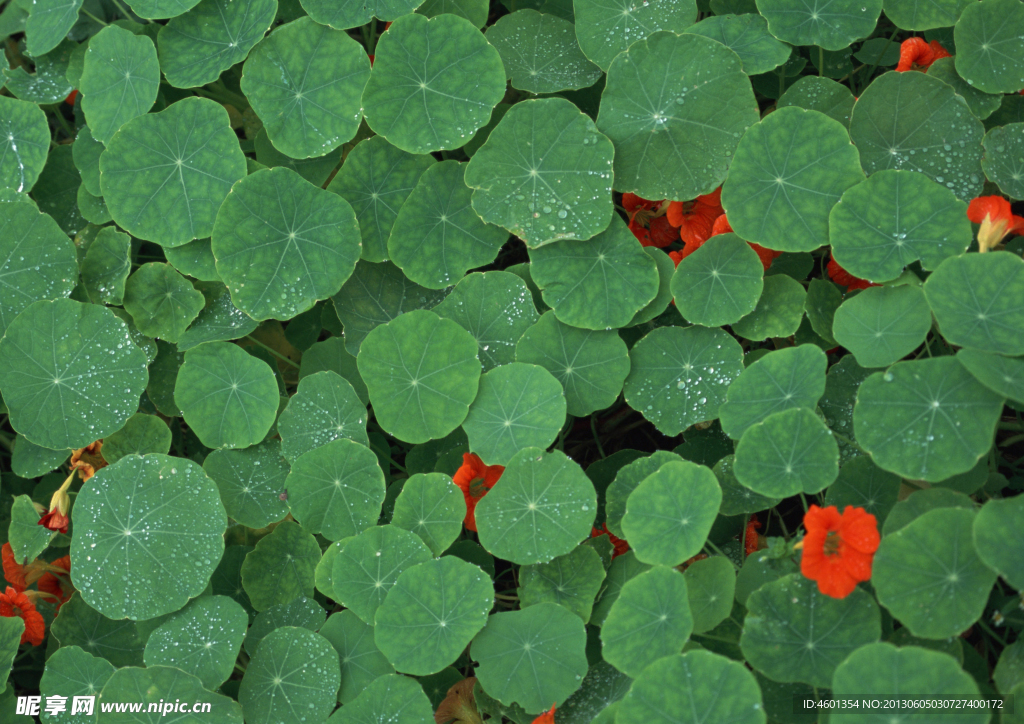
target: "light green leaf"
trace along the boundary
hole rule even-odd
[[[754,310],[732,325],[732,331],[738,336],[748,340],[763,341],[770,337],[783,338],[793,335],[799,327],[804,315],[806,292],[801,283],[784,273],[766,277],[761,295]]]
[[[555,603],[576,614],[585,622],[589,621],[594,603],[606,575],[600,554],[592,547],[581,545],[566,554],[546,563],[523,566],[520,570],[518,593],[522,610],[544,602]]]
[[[691,0],[655,0],[647,5],[629,0],[577,0],[573,4],[576,20],[577,35],[580,46],[586,56],[603,70],[607,71],[614,58],[636,41],[643,40],[658,31],[678,31],[693,24],[697,16],[697,4]]]
[[[203,463],[204,471],[218,486],[221,498],[228,515],[239,523],[251,528],[260,529],[280,520],[288,514],[288,505],[280,496],[286,491],[285,482],[290,467],[281,454],[281,442],[270,440],[241,450],[215,450],[208,455]]]
[[[8,541],[15,559],[22,566],[27,565],[37,558],[47,548],[56,534],[48,529],[39,525],[40,515],[34,506],[31,498],[27,495],[19,495],[14,497],[10,512],[10,521],[8,529]]]
[[[409,677],[393,674],[385,674],[366,686],[357,698],[331,716],[329,721],[333,724],[360,724],[385,721],[395,724],[430,724],[434,721],[432,704],[423,690],[421,683]]]
[[[127,667],[117,670],[104,685],[96,700],[95,709],[100,714],[96,721],[100,724],[122,721],[141,721],[134,716],[120,717],[104,712],[114,702],[118,703],[128,701],[138,702],[142,711],[148,711],[150,706],[155,711],[166,705],[164,701],[178,700],[192,702],[202,702],[203,713],[192,711],[177,714],[176,721],[182,724],[198,724],[202,722],[218,724],[242,724],[243,713],[238,703],[225,695],[214,693],[204,688],[200,679],[175,667],[165,666],[154,666],[145,668]]]
[[[589,61],[580,49],[573,23],[554,15],[543,14],[531,9],[523,9],[502,17],[487,30],[486,39],[498,50],[513,88],[536,93],[549,93],[590,87],[601,75],[601,69]]]
[[[778,504],[782,499],[762,496],[739,482],[734,473],[735,461],[735,455],[729,454],[717,461],[712,469],[718,481],[723,493],[723,501],[720,511],[720,515],[736,515],[753,513],[771,508]]]
[[[1019,39],[1024,30],[1024,7],[1013,0],[985,0],[978,3],[966,3],[954,29],[954,38],[957,52],[955,62],[957,72],[973,86],[986,93],[1016,93],[1024,84],[1024,48]]]
[[[773,3],[766,0],[761,0],[757,4],[757,9],[766,18],[771,34],[780,40],[796,45],[815,45],[830,51],[845,50],[853,41],[868,37],[873,33],[883,6],[882,0],[843,0],[828,2],[817,0],[806,0],[790,3]]]
[[[0,187],[18,192],[29,193],[45,166],[50,140],[50,130],[45,114],[36,104],[0,95]]]
[[[138,35],[113,25],[105,28],[90,39],[79,88],[82,95],[81,105],[93,138],[105,144],[109,143],[115,132],[127,121],[148,112],[156,100],[160,79],[160,67],[154,42],[145,35]]]
[[[140,638],[136,623],[130,620],[110,620],[85,603],[80,592],[76,592],[65,602],[53,623],[51,631],[62,647],[79,647],[88,653],[106,660],[115,667],[141,666],[143,662],[144,641]]]
[[[321,187],[337,168],[341,160],[342,155],[337,149],[317,157],[296,159],[281,152],[272,144],[265,127],[256,134],[254,144],[257,161],[268,168],[285,166],[295,171],[306,180],[316,186]]]
[[[126,280],[131,269],[131,238],[126,234],[120,233],[112,226],[100,230],[86,252],[81,268],[82,282],[90,298],[94,303],[107,304],[122,304],[124,295]]]
[[[37,57],[50,51],[61,43],[78,20],[80,10],[84,0],[39,0],[31,4],[31,11],[25,25],[26,49],[29,55]]]
[[[28,479],[39,477],[53,471],[60,465],[65,462],[70,454],[71,450],[52,450],[36,445],[23,436],[19,435],[13,440],[13,448],[11,452],[11,468],[15,475]]]
[[[995,182],[1004,193],[1014,199],[1024,199],[1024,144],[1024,123],[1015,123],[991,129],[986,135],[983,141],[985,153],[982,163],[986,176]]]
[[[79,214],[87,221],[92,224],[100,225],[109,223],[112,219],[106,207],[105,203],[101,197],[94,196],[85,189],[84,185],[80,185],[77,189],[76,196],[76,201]]]
[[[322,606],[313,599],[300,596],[288,603],[269,608],[259,613],[244,636],[245,650],[250,656],[255,653],[263,639],[273,631],[284,626],[293,626],[315,631],[325,624],[326,614]]]
[[[242,338],[255,330],[258,326],[257,322],[233,305],[227,288],[221,284],[205,285],[204,291],[211,297],[206,300],[206,306],[199,313],[191,327],[182,334],[178,341],[177,347],[182,353],[207,342],[229,341]]]
[[[976,379],[993,392],[1024,405],[1024,360],[1017,358],[1010,358],[974,349],[964,348],[957,352],[957,359]]]
[[[628,497],[642,481],[659,470],[667,462],[681,462],[682,458],[676,453],[658,449],[652,454],[633,461],[622,467],[605,491],[606,508],[605,513],[605,522],[609,530],[619,538],[626,537],[621,527],[622,518],[625,513]]]
[[[721,234],[711,238],[695,251],[680,261],[672,278],[672,292],[681,315],[697,324],[712,326],[735,323],[754,310],[763,288],[763,266],[751,246],[734,234]]]
[[[808,408],[800,407],[774,413],[761,422],[747,428],[740,439],[735,455],[735,474],[740,483],[763,496],[773,498],[786,498],[801,492],[810,493],[820,492],[834,481],[839,471],[838,447],[830,429]]]
[[[635,553],[631,550],[622,555],[615,558],[608,570],[606,585],[595,606],[591,620],[591,624],[601,626],[614,602],[618,597],[622,587],[627,581],[652,567],[644,563],[639,562],[636,558]]]
[[[971,0],[902,0],[885,0],[883,7],[886,15],[897,27],[907,30],[920,31],[935,28],[947,28],[955,25],[962,11],[967,5],[971,4]]]
[[[35,69],[33,73],[28,72],[29,66],[26,62],[10,70],[6,69],[2,71],[8,91],[18,99],[39,104],[48,104],[60,102],[73,90],[72,84],[68,82],[68,71],[71,58],[77,47],[76,43],[68,39],[63,39],[56,47],[42,54],[30,57]]]
[[[299,374],[299,381],[307,376],[323,371],[331,371],[337,373],[350,383],[363,405],[367,405],[369,400],[367,390],[358,372],[356,358],[346,351],[344,339],[337,337],[332,337],[320,342],[316,343],[303,353]]]
[[[650,322],[664,313],[672,301],[671,282],[676,267],[673,261],[666,252],[656,247],[644,247],[645,253],[655,261],[659,277],[658,292],[654,299],[636,313],[627,326],[632,327]]]
[[[747,13],[739,15],[717,15],[709,17],[688,28],[685,32],[702,35],[718,41],[738,54],[741,60],[743,71],[748,75],[766,73],[773,70],[786,62],[791,55],[792,47],[769,34],[768,25],[764,17],[756,13]]]
[[[985,119],[994,113],[1000,106],[1004,96],[986,93],[976,88],[958,74],[955,68],[955,57],[946,57],[937,59],[929,67],[927,73],[942,80],[953,87],[957,94],[963,97],[974,115],[981,119]]]
[[[283,521],[268,535],[260,539],[255,548],[247,554],[241,568],[241,582],[252,603],[252,607],[258,611],[290,602],[300,596],[313,597],[315,568],[321,557],[320,547],[313,536],[292,521]]]
[[[279,418],[277,428],[282,440],[282,451],[286,458],[292,461],[307,452],[339,438],[347,438],[367,446],[369,442],[366,433],[367,410],[350,383],[330,370],[303,377],[299,382],[298,388]]]
[[[159,338],[172,343],[177,341],[203,308],[205,304],[205,297],[167,263],[151,262],[140,267],[128,278],[124,293],[124,305],[140,332],[150,337]]]
[[[342,30],[364,25],[374,17],[387,21],[392,21],[416,8],[420,0],[373,0],[373,2],[359,2],[352,0],[300,0],[302,7],[316,22]]]
[[[977,514],[973,523],[973,540],[979,558],[992,569],[998,572],[1011,585],[1019,590],[1024,588],[1024,563],[1016,552],[1021,549],[1021,536],[1024,529],[1020,525],[1020,521],[1024,519],[1024,498],[1017,496],[1007,499],[989,499]]]
[[[932,316],[923,292],[919,287],[906,285],[890,287],[870,287],[844,302],[836,312],[833,327],[836,341],[851,351],[860,365],[867,368],[888,366],[906,356],[922,343],[932,327]]]
[[[690,611],[693,619],[693,632],[700,633],[710,631],[728,618],[731,612],[736,586],[736,575],[734,566],[729,559],[723,556],[714,556],[691,563],[684,571]]]
[[[162,19],[174,17],[188,11],[197,4],[200,0],[129,0],[129,4],[134,12],[142,18],[151,19]]]
[[[180,246],[171,248],[164,248],[166,260],[182,273],[186,275],[202,281],[218,282],[222,280],[217,273],[211,247],[211,240],[207,238],[192,241]]]
[[[848,128],[855,99],[849,88],[831,79],[819,76],[803,76],[790,86],[777,101],[777,108],[795,106],[809,110],[818,111],[839,122]]]
[[[63,645],[48,657],[39,685],[42,696],[65,696],[72,705],[66,706],[65,711],[58,714],[43,714],[41,718],[48,723],[61,724],[71,724],[76,721],[83,721],[82,713],[72,714],[74,696],[96,696],[116,670],[110,662],[89,653],[77,646]],[[16,622],[21,619],[15,618],[4,620]]]
[[[415,473],[407,479],[395,502],[391,521],[392,525],[414,533],[419,536],[435,556],[441,555],[459,536],[467,510],[464,496],[449,476],[442,473]]]
[[[826,506],[835,505],[840,512],[850,505],[864,509],[867,513],[874,515],[880,526],[885,520],[897,501],[901,485],[900,477],[879,468],[868,455],[859,455],[843,463],[836,481],[827,490],[824,502]]]
[[[134,413],[120,430],[104,438],[102,455],[109,465],[128,455],[145,455],[151,453],[168,454],[172,440],[172,434],[166,422],[154,415]]]
[[[341,661],[341,687],[338,694],[339,701],[343,704],[348,704],[364,691],[367,685],[381,676],[394,673],[394,669],[374,643],[374,627],[361,621],[351,610],[343,610],[330,616],[319,632],[323,636],[328,640],[338,653]]]

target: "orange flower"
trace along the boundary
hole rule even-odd
[[[642,246],[653,246],[661,248],[673,242],[677,237],[677,233],[665,217],[667,203],[663,201],[650,201],[629,192],[623,194],[623,207],[629,215],[629,228]]]
[[[927,70],[933,62],[941,58],[950,57],[950,53],[935,39],[929,43],[919,37],[913,37],[904,41],[901,45],[899,63],[896,68],[896,72],[902,72],[912,70]]]
[[[477,531],[475,519],[475,508],[480,499],[491,489],[501,476],[505,468],[501,466],[488,466],[476,455],[472,453],[463,453],[463,465],[458,469],[453,477],[453,481],[463,492],[467,508],[465,527],[473,532]]]
[[[699,553],[686,561],[677,568],[681,571],[684,571],[695,562],[708,558],[707,554],[703,553]]]
[[[873,557],[880,541],[876,518],[860,507],[846,506],[841,516],[834,505],[823,509],[812,503],[804,518],[804,525],[807,532],[799,546],[803,549],[800,572],[808,578],[817,581],[819,590],[825,595],[835,598],[844,598],[852,592],[858,582],[870,580]]]
[[[684,257],[696,250],[705,241],[712,236],[712,232],[715,220],[724,213],[720,200],[721,186],[711,193],[698,196],[695,200],[686,202],[673,202],[669,204],[666,215],[670,224],[675,227],[679,227],[679,236],[690,251],[683,254]]]
[[[25,590],[30,584],[26,580],[26,571],[25,567],[18,563],[13,553],[10,543],[6,542],[0,549],[0,553],[2,553],[2,561],[4,577],[8,584],[14,586],[16,590],[21,591]]]
[[[760,542],[759,537],[756,531],[762,527],[756,515],[752,515],[747,525],[745,532],[745,555],[749,556],[752,553],[758,550],[760,546]]]
[[[554,714],[556,708],[554,704],[550,710],[542,713],[533,720],[532,724],[555,724]]]
[[[616,536],[609,531],[606,523],[602,523],[601,528],[592,528],[591,538],[603,535],[608,535],[610,541],[613,545],[614,551],[612,557],[613,559],[618,556],[628,552],[630,548],[627,541]]]
[[[9,585],[4,593],[0,595],[0,616],[9,617],[17,616],[23,619],[25,623],[25,629],[22,635],[20,643],[29,643],[35,646],[40,645],[44,639],[45,629],[45,623],[43,617],[36,609],[29,595],[18,591]]]
[[[1024,234],[1024,218],[1012,215],[1010,204],[1004,197],[994,195],[974,198],[969,204],[967,214],[970,221],[981,225],[978,235],[979,252],[986,252],[996,247],[1008,233]]]
[[[848,288],[848,290],[864,289],[873,286],[879,286],[866,280],[855,277],[844,269],[832,258],[827,265],[827,271],[829,276],[835,283]]]
[[[55,572],[48,572],[43,574],[38,581],[38,590],[55,596],[57,612],[62,604],[68,600],[75,590],[70,581],[70,556],[65,556],[54,561],[50,564],[51,570],[60,569],[65,573]]]
[[[757,254],[762,264],[765,271],[769,269],[774,259],[781,255],[783,252],[767,249],[755,243],[747,242]],[[731,226],[726,215],[722,213],[714,222],[711,236],[726,233],[731,233],[734,231]]]
[[[84,469],[75,462],[73,456],[72,461],[72,471],[57,491],[52,495],[48,511],[40,519],[37,524],[53,531],[58,531],[66,534],[70,520],[67,515],[70,505],[70,499],[67,492],[75,476],[76,470],[80,471]]]
[[[106,467],[107,463],[101,454],[102,440],[98,440],[85,447],[77,450],[73,450],[70,461],[72,472],[78,469],[82,481],[86,481],[92,477],[96,470]]]

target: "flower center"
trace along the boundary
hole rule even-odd
[[[829,556],[838,554],[841,541],[838,531],[828,531],[824,544],[824,553]]]
[[[476,498],[480,498],[484,496],[488,489],[485,485],[484,480],[478,477],[473,479],[470,483],[469,490],[471,497]]]

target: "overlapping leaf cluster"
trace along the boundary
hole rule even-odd
[[[6,55],[0,104],[0,362],[6,583],[34,594],[48,636],[36,649],[13,611],[0,619],[1,719],[14,722],[16,695],[98,695],[95,722],[116,721],[104,702],[209,701],[203,722],[547,722],[570,723],[826,721],[792,704],[806,698],[1024,698],[1022,671],[1024,322],[1020,202],[1024,193],[1024,5],[1018,0],[500,0],[8,0],[0,12]],[[836,599],[799,573],[798,529],[808,504],[866,509],[883,533],[869,582]],[[37,523],[69,471],[74,477],[70,530],[58,534]],[[718,207],[726,233],[696,237],[678,224],[702,204]],[[1019,215],[976,217],[967,204],[992,195]],[[97,441],[87,476],[68,457]],[[970,708],[963,721],[995,721],[991,709]],[[849,723],[876,721],[877,712],[845,711]],[[24,578],[43,565],[60,585]],[[90,717],[44,711],[46,723]]]

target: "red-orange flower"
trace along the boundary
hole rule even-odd
[[[823,509],[812,503],[804,518],[804,525],[807,532],[801,544],[802,548],[801,572],[805,577],[817,581],[820,592],[834,598],[844,598],[852,592],[858,582],[870,580],[873,557],[880,541],[876,518],[860,507],[846,506],[841,516],[834,505]]]
[[[675,241],[677,237],[677,231],[669,223],[665,216],[665,212],[667,205],[665,201],[651,201],[628,192],[623,194],[623,207],[629,215],[629,228],[642,246],[653,246],[661,248]]]
[[[491,489],[501,476],[505,468],[499,465],[488,466],[476,455],[472,453],[464,453],[462,466],[458,469],[453,477],[453,481],[463,492],[467,508],[467,512],[464,523],[466,528],[474,532],[477,530],[475,520],[475,508],[480,499]]]
[[[844,269],[832,257],[827,265],[827,271],[830,278],[837,284],[841,286],[845,286],[850,290],[856,290],[878,285],[869,281],[855,277]]]
[[[79,91],[77,89],[73,89],[68,95],[65,99],[65,104],[73,106],[78,95],[79,95]]]
[[[4,577],[8,584],[12,585],[16,590],[21,591],[25,590],[29,584],[26,580],[26,571],[25,567],[18,563],[13,553],[10,543],[6,542],[0,549],[0,554],[2,554],[2,561]]]
[[[669,204],[666,215],[670,224],[675,227],[679,227],[679,236],[689,250],[684,257],[696,250],[711,236],[715,220],[724,213],[720,199],[721,187],[710,193],[698,196],[695,200],[684,202],[673,202]]]
[[[610,541],[613,545],[614,551],[612,557],[613,559],[618,556],[623,554],[629,551],[629,546],[627,541],[616,536],[609,531],[606,523],[602,523],[601,528],[592,527],[591,538],[603,535],[608,535]]]
[[[967,214],[970,221],[981,225],[978,235],[979,252],[986,252],[996,247],[1008,233],[1024,234],[1024,218],[1013,215],[1010,204],[1004,197],[992,195],[974,198],[968,206]]]
[[[553,705],[550,710],[542,713],[533,720],[532,724],[555,724],[554,714],[556,709],[555,705]]]
[[[25,623],[25,629],[22,635],[20,643],[29,643],[35,646],[40,645],[44,639],[45,629],[45,623],[42,615],[38,612],[29,596],[8,586],[5,593],[0,594],[0,616],[9,617],[17,616],[23,619]]]
[[[756,515],[752,515],[747,525],[745,532],[745,542],[744,540],[745,555],[749,555],[759,549],[760,545],[759,537],[756,531],[762,526]]]
[[[929,43],[919,37],[913,37],[906,40],[901,44],[900,55],[900,60],[895,70],[901,72],[912,70],[927,70],[933,62],[941,58],[950,57],[950,53],[935,39]]]
[[[57,611],[59,611],[62,604],[68,600],[75,590],[70,580],[69,574],[70,570],[70,556],[65,556],[53,561],[50,565],[51,569],[61,569],[66,573],[54,572],[43,573],[38,582],[38,589],[55,597]]]
[[[749,241],[748,243],[757,254],[762,264],[765,271],[769,269],[774,259],[781,255],[783,252],[767,249]],[[714,236],[725,233],[731,233],[734,231],[729,222],[726,214],[721,214],[714,222],[711,236]]]
[[[83,448],[72,451],[70,462],[72,472],[78,470],[82,481],[87,481],[94,475],[95,471],[107,466],[107,462],[103,457],[101,451],[103,442],[100,439]]]

